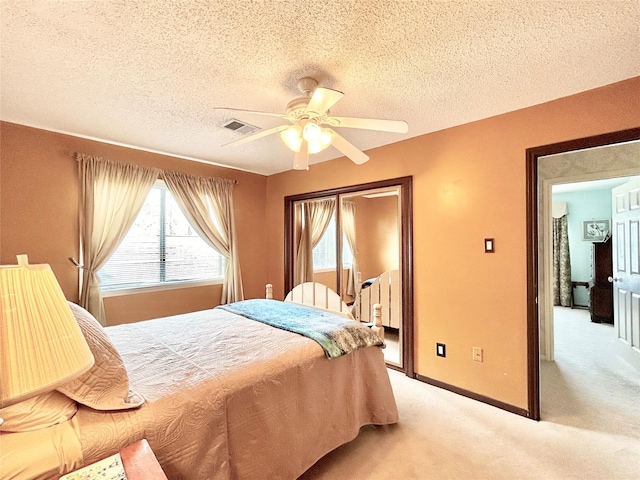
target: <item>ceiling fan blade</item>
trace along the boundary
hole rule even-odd
[[[408,133],[408,125],[406,121],[377,119],[345,117],[330,117],[330,124],[334,127],[338,127],[355,128],[390,132],[401,133]]]
[[[307,106],[306,111],[307,113],[311,113],[317,115],[322,115],[345,95],[341,92],[326,88],[318,87],[315,90]]]
[[[308,150],[308,142],[305,140],[303,140],[300,147],[300,151],[295,154],[293,165],[293,170],[308,170],[309,155]]]
[[[329,129],[332,133],[333,137],[332,145],[355,163],[359,165],[364,163],[369,160],[370,157],[356,147],[334,131]]]
[[[240,112],[248,114],[253,114],[258,115],[275,117],[282,118],[287,118],[286,115],[274,113],[257,111],[248,110],[232,108],[224,107],[216,107],[212,109],[215,110],[224,110],[236,112]]]
[[[271,134],[280,132],[290,127],[291,126],[287,124],[283,124],[266,130],[264,130],[240,139],[223,145],[221,146],[235,146],[250,142],[263,137],[267,136]]]

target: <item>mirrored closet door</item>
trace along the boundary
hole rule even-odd
[[[390,366],[413,376],[413,351],[404,345],[412,345],[413,300],[412,296],[411,241],[412,220],[411,211],[411,177],[293,196],[285,199],[286,230],[285,285],[286,291],[303,282],[315,282],[324,284],[339,294],[358,321],[370,322],[373,304],[379,303],[382,307],[382,318],[387,346],[384,351],[385,359]]]

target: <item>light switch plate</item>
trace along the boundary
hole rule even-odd
[[[485,238],[484,241],[485,249],[485,253],[494,253],[495,251],[495,239],[493,238]]]

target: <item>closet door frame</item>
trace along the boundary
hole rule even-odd
[[[414,366],[413,305],[413,208],[412,177],[408,176],[379,181],[324,190],[289,196],[285,197],[284,277],[285,292],[289,292],[294,287],[294,238],[294,206],[296,202],[326,197],[336,196],[338,206],[342,195],[351,194],[363,191],[389,187],[400,187],[400,220],[401,242],[400,246],[402,275],[402,335],[403,345],[401,366],[389,365],[389,367],[402,371],[411,378],[415,378]],[[337,244],[337,258],[341,262],[342,230],[340,215],[336,216]],[[341,270],[339,267],[336,271],[336,284],[339,292],[342,291],[342,279]]]

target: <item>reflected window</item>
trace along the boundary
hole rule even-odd
[[[322,238],[313,250],[313,262],[314,272],[322,271],[335,270],[337,261],[336,256],[336,223],[334,214],[331,219],[329,224]],[[345,238],[343,238],[343,244],[342,259],[344,268],[350,268],[353,258],[353,253],[349,247]]]

